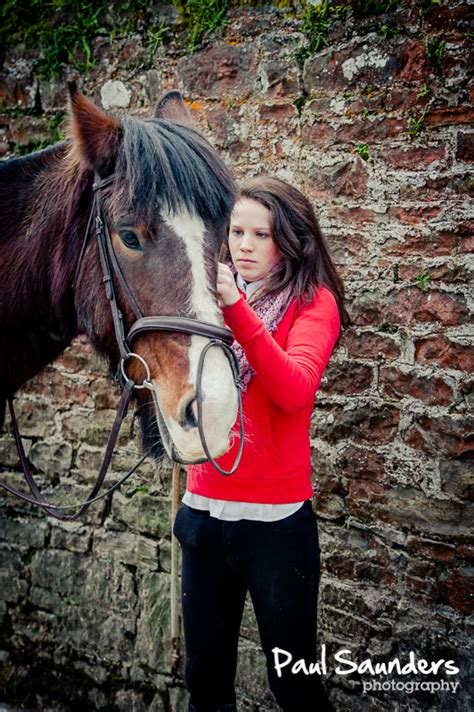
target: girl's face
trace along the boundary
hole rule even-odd
[[[271,213],[264,205],[257,201],[249,198],[243,198],[235,204],[231,217],[229,232],[229,248],[233,263],[240,276],[247,282],[253,282],[263,278],[275,267],[282,255],[273,239]]]

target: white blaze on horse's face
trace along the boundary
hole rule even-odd
[[[229,362],[221,349],[212,347],[206,354],[201,384],[203,425],[208,447],[213,457],[217,457],[225,453],[229,448],[229,433],[236,419],[238,403],[237,394]],[[177,237],[183,240],[191,267],[189,305],[190,311],[196,319],[223,326],[222,316],[207,275],[205,253],[205,241],[206,228],[201,218],[182,207],[178,212],[162,212],[162,218]],[[197,426],[183,423],[182,413],[195,393],[198,364],[201,353],[208,341],[205,337],[192,335],[188,354],[189,360],[189,369],[187,383],[183,393],[176,393],[174,413],[163,413],[166,425],[174,445],[182,459],[191,462],[205,458]],[[191,403],[192,412],[197,421],[197,404],[195,400]],[[169,452],[169,444],[165,435],[162,439]]]

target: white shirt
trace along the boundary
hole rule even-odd
[[[245,293],[247,300],[250,298],[251,294],[257,290],[263,282],[263,279],[257,280],[253,282],[247,283],[237,272],[236,279],[236,283],[238,287],[241,291]]]
[[[293,514],[303,505],[304,501],[293,503],[283,504],[253,503],[214,499],[186,491],[182,500],[184,504],[194,508],[210,512],[210,516],[227,521],[237,521],[241,519],[264,521],[268,522],[283,519]],[[262,284],[263,280],[247,283],[237,273],[236,282],[239,289],[245,293],[247,298]]]

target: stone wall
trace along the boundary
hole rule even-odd
[[[470,520],[469,426],[472,383],[468,295],[471,228],[469,163],[472,159],[472,85],[468,84],[467,3],[454,1],[398,3],[386,14],[364,14],[348,3],[318,52],[302,61],[297,49],[308,45],[299,15],[273,6],[234,8],[228,14],[229,23],[212,35],[212,42],[193,55],[186,55],[174,6],[161,7],[171,28],[167,43],[151,52],[140,36],[95,39],[96,68],[79,80],[82,90],[94,100],[150,116],[155,100],[167,88],[181,89],[197,122],[239,176],[271,171],[299,186],[312,199],[345,284],[353,324],[330,363],[317,397],[311,431],[323,565],[320,593],[320,643],[327,645],[328,669],[324,679],[336,710],[470,710],[468,672]],[[170,468],[167,462],[159,469],[148,463],[112,500],[96,504],[80,522],[60,525],[9,497],[0,499],[0,617],[1,698],[42,710],[185,710],[186,697],[181,678],[173,683],[169,673]],[[17,403],[28,455],[42,482],[70,500],[83,497],[97,470],[118,399],[86,342],[79,338],[60,360],[23,388]],[[7,159],[13,150],[48,137],[52,120],[66,109],[66,79],[76,75],[71,68],[60,79],[38,80],[32,68],[35,57],[17,47],[8,52],[0,77],[0,149]],[[454,659],[460,674],[428,676],[427,680],[459,682],[456,693],[393,689],[363,692],[363,684],[374,680],[391,684],[427,676],[371,675],[366,671],[338,675],[332,655],[345,647],[355,660],[408,660],[409,650],[429,661]],[[278,709],[266,687],[265,670],[251,607],[247,605],[241,640],[238,685],[242,708],[263,712]],[[116,478],[139,454],[132,420],[125,425],[113,467]],[[21,482],[8,424],[0,442],[2,471],[9,482]],[[118,94],[109,80],[123,82]],[[36,116],[23,110],[37,106]]]

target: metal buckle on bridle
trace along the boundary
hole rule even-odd
[[[151,377],[150,369],[144,358],[138,354],[132,351],[129,351],[126,356],[121,358],[120,365],[120,370],[123,381],[133,380],[133,388],[138,390],[143,389],[150,389],[154,388]],[[132,358],[135,358],[141,363],[145,370],[145,377],[140,384],[138,383],[127,375],[125,369],[125,362]]]

